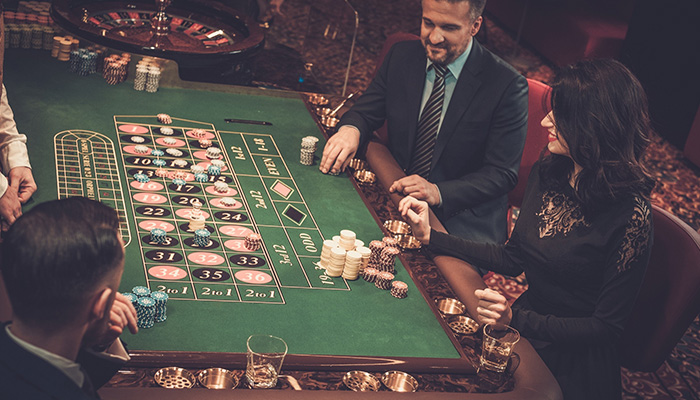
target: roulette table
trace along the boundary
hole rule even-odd
[[[555,382],[526,340],[516,349],[520,365],[513,375],[490,377],[477,374],[474,362],[478,338],[455,334],[437,309],[423,275],[427,267],[431,279],[441,279],[430,260],[414,252],[405,252],[395,261],[396,279],[407,283],[409,296],[401,300],[363,280],[329,276],[318,263],[323,241],[349,228],[365,243],[384,237],[382,210],[393,208],[379,184],[368,189],[372,196],[349,175],[327,176],[318,172],[318,155],[312,167],[299,163],[301,138],[314,135],[322,149],[326,134],[309,110],[305,94],[178,81],[153,93],[134,91],[128,83],[108,86],[98,75],[80,76],[70,73],[67,66],[41,51],[8,49],[5,55],[4,81],[19,129],[28,135],[28,149],[39,189],[27,207],[45,200],[78,195],[98,199],[118,210],[126,249],[126,266],[120,290],[127,292],[137,285],[168,294],[167,320],[134,335],[124,334],[132,360],[101,393],[104,399],[133,397],[178,398],[188,394],[160,388],[150,379],[159,368],[175,366],[196,370],[215,366],[238,370],[245,369],[245,339],[253,333],[270,334],[284,338],[290,348],[282,370],[305,388],[339,389],[332,396],[355,395],[341,383],[343,374],[354,369],[378,374],[393,369],[415,374],[422,381],[454,379],[460,384],[424,384],[416,395],[436,395],[428,390],[508,393],[466,395],[493,398],[557,398]],[[201,204],[211,242],[205,247],[195,244],[187,222],[195,201]],[[190,171],[194,164],[207,169],[212,163],[206,148],[219,147],[223,168],[199,182]],[[236,395],[251,397],[296,396],[293,391],[239,390]],[[251,231],[262,235],[262,248],[250,252],[242,243]],[[166,230],[168,239],[165,243],[153,243],[149,232],[154,228]],[[269,122],[265,125],[224,122],[231,118]],[[199,391],[196,398],[220,398],[220,391]],[[304,398],[330,396],[328,391],[304,391]],[[156,160],[165,160],[166,175],[157,174]],[[173,121],[164,124],[157,116],[166,112]],[[227,183],[225,192],[215,190],[215,182]],[[135,180],[137,173],[149,177],[148,183]],[[440,393],[447,397],[465,393]],[[234,201],[222,204],[223,196]],[[154,150],[166,150],[156,157]],[[327,378],[328,385],[317,384]]]

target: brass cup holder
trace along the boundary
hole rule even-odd
[[[398,235],[394,235],[394,238],[398,241],[398,246],[405,250],[416,250],[421,248],[422,243],[418,239],[411,235],[400,234]]]
[[[362,184],[374,184],[376,181],[376,176],[372,171],[362,169],[360,170],[355,171],[354,176],[357,181]]]
[[[329,103],[329,99],[322,95],[318,94],[311,94],[308,99],[309,103],[316,106],[327,106]]]
[[[345,374],[343,378],[343,383],[349,388],[354,391],[364,392],[369,391],[375,392],[379,390],[381,385],[379,380],[375,376],[368,373],[369,372],[354,370],[356,371],[351,371]]]
[[[367,170],[368,168],[368,163],[365,161],[360,159],[352,158],[348,166],[354,170]]]
[[[222,368],[207,368],[209,369],[201,370],[197,375],[197,379],[201,386],[210,389],[233,389],[237,387],[239,380],[232,371]]]
[[[442,314],[447,316],[464,314],[466,310],[466,305],[460,301],[456,299],[452,298],[441,297],[441,298],[434,299],[439,310]]]
[[[321,123],[321,124],[327,128],[334,128],[340,120],[337,118],[326,115],[320,117]]]
[[[193,387],[196,383],[195,376],[189,371],[183,368],[177,367],[166,367],[158,370],[154,375],[154,379],[159,386],[169,389],[188,389]]]
[[[464,315],[451,316],[447,321],[448,326],[456,333],[464,335],[471,335],[477,332],[479,328],[478,322],[471,318]]]
[[[388,220],[384,222],[384,228],[388,231],[393,235],[407,235],[411,233],[411,228],[409,224],[403,221],[399,220]]]
[[[384,373],[381,380],[384,385],[391,390],[397,392],[415,392],[418,387],[418,381],[412,376],[407,373],[400,371],[389,371]]]
[[[332,109],[328,107],[317,107],[316,109],[316,113],[319,117],[324,116],[329,116],[332,111]]]

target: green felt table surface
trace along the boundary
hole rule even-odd
[[[120,147],[124,146],[117,133],[115,119],[157,125],[156,114],[163,113],[198,124],[212,124],[218,130],[227,159],[241,176],[238,189],[253,208],[255,203],[252,193],[263,182],[270,186],[270,179],[260,180],[250,159],[236,161],[233,149],[240,146],[242,138],[266,138],[275,144],[280,157],[276,163],[286,165],[291,182],[295,184],[312,218],[308,232],[321,232],[312,239],[320,253],[321,237],[329,239],[344,229],[353,230],[364,243],[383,237],[382,231],[345,174],[335,177],[318,172],[318,157],[312,167],[299,164],[300,138],[311,135],[321,138],[317,158],[322,151],[324,140],[300,96],[261,90],[226,88],[201,90],[161,87],[157,93],[136,92],[130,81],[110,87],[99,75],[82,77],[68,71],[68,65],[50,57],[49,52],[8,49],[5,59],[5,84],[19,130],[27,135],[29,152],[39,190],[29,205],[58,197],[54,136],[61,132],[79,130],[99,133],[111,139],[117,148],[116,156],[131,239],[126,249],[126,264],[121,290],[126,291],[137,285],[148,285],[156,291],[159,284],[173,288],[190,285],[191,275],[180,281],[159,282],[147,276],[139,240],[149,232],[137,226],[134,213],[135,204],[127,185],[133,180],[127,175]],[[170,299],[167,311],[167,320],[135,335],[124,334],[131,350],[244,353],[247,336],[258,333],[284,337],[292,354],[303,354],[451,358],[459,358],[459,354],[425,299],[421,294],[398,259],[396,279],[408,282],[409,298],[397,299],[361,279],[347,282],[340,278],[332,279],[334,290],[330,290],[318,279],[323,272],[308,266],[305,270],[317,288],[267,286],[262,288],[282,291],[283,303]],[[282,246],[287,250],[300,247],[293,225],[275,227],[275,219],[252,210],[255,220],[268,221],[259,230],[263,236],[267,262],[273,264],[283,280],[283,268],[302,268],[278,263],[283,256],[277,251]],[[269,121],[272,126],[226,124],[225,117]],[[208,282],[197,282],[200,287]]]

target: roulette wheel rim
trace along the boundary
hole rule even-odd
[[[204,0],[177,1],[164,9],[167,19],[165,32],[160,32],[152,20],[158,13],[158,0],[100,1],[72,0],[55,0],[51,8],[51,16],[58,25],[70,32],[92,42],[116,49],[151,56],[171,59],[191,65],[206,65],[214,62],[246,59],[253,55],[264,45],[264,32],[251,18],[244,16],[234,9],[219,4]]]

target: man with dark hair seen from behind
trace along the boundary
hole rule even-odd
[[[426,201],[449,232],[468,239],[499,243],[506,240],[507,193],[515,186],[527,128],[528,88],[526,79],[506,63],[483,47],[473,38],[480,29],[485,0],[422,0],[421,40],[399,42],[391,48],[377,74],[365,92],[341,118],[338,132],[330,138],[324,149],[320,169],[324,173],[337,173],[345,168],[360,146],[368,141],[373,132],[387,122],[389,150],[407,176],[394,182],[388,190]]]
[[[117,292],[124,266],[124,244],[119,233],[119,223],[116,211],[98,202],[80,197],[74,197],[40,204],[21,216],[9,229],[2,244],[1,270],[14,313],[12,322],[0,325],[0,389],[3,399],[90,399],[99,398],[95,390],[107,381],[129,357],[118,337],[126,327],[134,334],[137,330],[135,309],[125,297]]]

